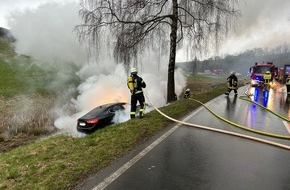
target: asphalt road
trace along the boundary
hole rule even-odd
[[[186,190],[199,189],[213,189],[232,190],[247,189],[264,190],[268,189],[279,190],[290,189],[290,151],[282,148],[247,139],[182,125],[171,128],[171,133],[167,136],[160,140],[155,141],[149,148],[147,152],[141,151],[132,152],[131,155],[89,179],[77,189],[88,189],[125,190],[141,190],[162,189],[171,190],[182,189]],[[206,104],[209,108],[217,114],[229,120],[252,129],[259,130],[282,135],[289,135],[288,125],[275,115],[262,109],[255,105],[235,97],[231,93],[230,97],[220,96]],[[262,135],[243,130],[226,123],[211,114],[205,109],[198,109],[187,118],[187,122],[234,132],[265,139],[290,146],[290,140],[285,140]],[[280,86],[270,90],[267,98],[264,98],[262,89],[257,89],[244,87],[239,89],[239,95],[244,95],[245,90],[250,93],[253,100],[276,112],[285,117],[289,118],[289,106],[288,101]]]

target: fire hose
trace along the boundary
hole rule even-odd
[[[219,129],[200,125],[178,120],[171,117],[165,114],[158,109],[148,97],[148,96],[144,90],[144,94],[146,98],[158,113],[159,113],[166,118],[172,121],[188,126],[200,129],[216,132],[223,134],[225,134],[238,137],[255,141],[274,146],[285,149],[290,150],[290,146],[263,139],[256,137],[251,136],[238,133]],[[190,100],[195,101],[199,103],[214,115],[220,119],[232,125],[239,127],[243,129],[249,129],[249,131],[273,137],[285,139],[290,139],[290,136],[285,136],[267,133],[260,131],[250,129],[225,119],[219,116],[206,106],[206,105],[199,101],[191,98],[189,98]]]

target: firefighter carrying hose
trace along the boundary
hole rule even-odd
[[[227,92],[224,94],[228,96],[233,89],[236,97],[238,95],[237,91],[238,87],[238,78],[236,76],[234,71],[231,71],[230,75],[227,79],[228,88],[228,92]]]
[[[135,118],[137,101],[139,101],[140,106],[139,117],[142,118],[144,114],[145,106],[144,104],[145,100],[145,98],[142,89],[146,87],[146,83],[144,82],[142,78],[137,75],[137,69],[135,68],[131,68],[131,74],[128,78],[127,83],[129,90],[130,88],[131,96],[131,109],[130,116],[131,118]]]

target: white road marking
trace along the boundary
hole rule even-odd
[[[147,147],[141,152],[139,154],[129,161],[115,172],[105,179],[94,188],[92,189],[95,190],[102,190],[108,186],[109,185],[122,174],[134,164],[143,157],[151,150],[166,138],[172,133],[182,124],[188,125],[189,124],[184,122],[190,118],[200,111],[204,107],[200,107],[200,108],[191,114],[182,121],[183,123],[180,123],[176,125],[171,129],[150,145]],[[269,141],[262,139],[233,132],[215,129],[203,126],[198,125],[194,125],[194,128],[195,127],[204,129],[214,131],[221,133],[240,137],[260,142],[274,146],[275,146],[289,150],[290,150],[290,146],[285,145],[281,144],[271,141]],[[290,135],[290,124],[289,126],[287,122],[282,121],[284,124],[286,128]]]
[[[282,121],[289,134],[290,134],[290,127],[288,122],[284,121]]]
[[[132,166],[139,160],[143,157],[151,150],[166,138],[178,128],[181,124],[178,124],[164,134],[151,144],[142,151],[137,155],[121,167],[116,171],[106,178],[100,183],[95,187],[94,186],[93,190],[102,190],[108,186],[109,185],[122,174]],[[184,119],[183,121],[186,121],[192,117],[204,107],[201,107],[195,111]]]

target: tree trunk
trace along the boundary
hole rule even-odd
[[[173,12],[171,28],[170,41],[170,52],[168,70],[168,74],[167,93],[167,103],[169,103],[177,100],[177,97],[175,93],[175,81],[174,76],[175,66],[176,52],[177,28],[178,15],[177,4],[177,0],[173,0]]]

